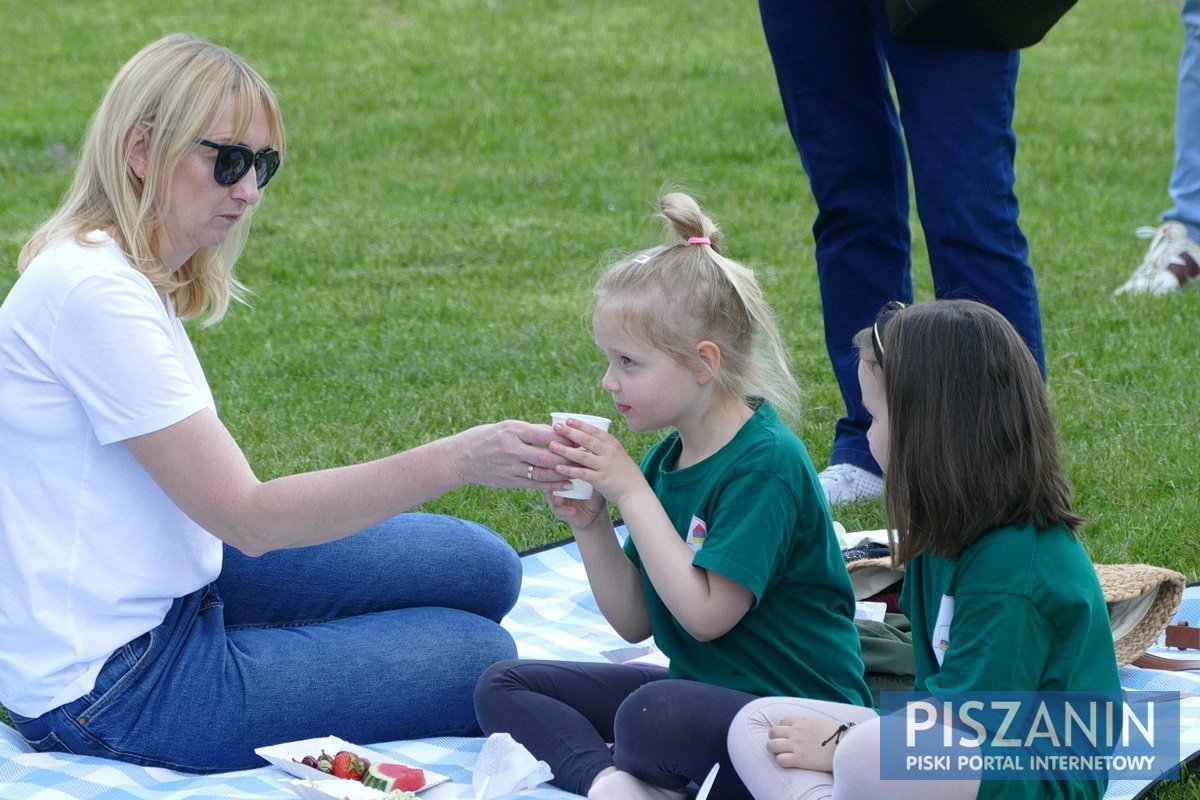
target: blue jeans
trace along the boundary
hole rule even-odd
[[[1200,0],[1184,0],[1181,13],[1184,30],[1184,40],[1178,76],[1174,154],[1174,164],[1168,187],[1173,207],[1162,215],[1164,220],[1176,220],[1187,226],[1192,241],[1200,241]]]
[[[1016,326],[1045,372],[1039,305],[1026,239],[1018,225],[1018,203],[1014,191],[1015,136],[1012,128],[1019,53],[893,42],[881,0],[759,0],[761,17],[788,124],[818,208],[813,230],[827,348],[847,412],[837,425],[830,463],[849,463],[879,474],[865,437],[870,418],[862,407],[852,336],[871,325],[878,310],[890,299],[912,300],[908,173],[910,159],[918,214],[925,238],[937,298],[972,298],[994,307]],[[889,71],[895,86],[895,102],[888,83]]]
[[[752,800],[728,757],[727,732],[738,711],[757,697],[744,692],[690,680],[670,679],[666,668],[642,665],[542,660],[503,661],[490,667],[481,678],[475,696],[476,714],[485,733],[505,732],[552,768],[554,785],[584,797],[599,772],[612,765],[653,785],[676,790],[702,783],[715,761],[721,763],[711,796],[725,800]]]
[[[405,513],[355,536],[328,544],[247,557],[227,546],[222,574],[214,584],[175,602],[163,624],[119,649],[104,666],[91,693],[35,719],[12,716],[18,731],[38,750],[54,750],[200,773],[263,766],[255,747],[332,734],[359,744],[444,735],[477,735],[472,696],[477,679],[492,662],[516,656],[514,642],[498,622],[516,602],[521,580],[521,559],[498,535],[483,526],[449,517]]]

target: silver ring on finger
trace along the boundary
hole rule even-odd
[[[534,465],[529,465],[527,471],[527,479],[531,481],[534,480]]]

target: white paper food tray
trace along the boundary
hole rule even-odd
[[[408,764],[402,759],[391,757],[333,736],[328,736],[257,748],[255,752],[265,760],[299,779],[286,782],[291,789],[307,800],[328,800],[331,796],[340,800],[345,797],[355,800],[378,800],[387,794],[356,781],[335,778],[328,774],[299,762],[306,755],[318,756],[323,750],[331,757],[341,750],[348,750],[368,759],[371,763],[386,762]],[[417,793],[447,781],[449,777],[420,766],[409,764],[424,770],[426,784]]]

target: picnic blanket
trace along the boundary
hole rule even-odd
[[[204,776],[134,766],[97,758],[32,752],[11,729],[0,724],[0,799],[11,800],[287,800],[297,798],[285,782],[292,777],[275,767]],[[514,637],[521,657],[605,661],[604,652],[630,646],[614,633],[603,618],[589,590],[577,546],[570,542],[523,555],[524,577],[520,599],[504,624]],[[388,743],[360,743],[374,750],[446,775],[450,781],[421,793],[422,800],[472,800],[472,769],[484,738],[436,738]],[[1179,762],[1200,758],[1200,672],[1173,672],[1126,667],[1120,670],[1122,684],[1127,689],[1179,692],[1192,695],[1181,703],[1182,732]],[[1111,782],[1105,800],[1135,800],[1145,794],[1154,781]],[[508,796],[509,800],[577,800],[578,796],[545,785]],[[1187,588],[1178,619],[1200,620],[1200,585]]]

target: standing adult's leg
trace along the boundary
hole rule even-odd
[[[865,434],[870,420],[861,403],[853,335],[871,323],[876,313],[890,299],[911,299],[909,212],[907,166],[876,25],[865,0],[760,0],[760,11],[787,121],[819,210],[813,227],[827,347],[847,413],[837,424],[830,464],[848,463],[879,475],[880,470],[870,453]]]
[[[485,734],[507,732],[535,756],[549,765],[554,776],[552,784],[585,797],[596,776],[614,763],[609,744],[615,741],[614,720],[623,701],[638,688],[650,682],[667,680],[667,670],[660,667],[646,667],[598,662],[594,663],[541,660],[502,661],[488,669],[480,679],[475,692],[476,716]]]
[[[1179,221],[1188,227],[1188,237],[1194,242],[1200,242],[1200,0],[1183,0],[1181,16],[1184,30],[1184,40],[1178,76],[1174,154],[1174,163],[1169,184],[1169,193],[1174,207],[1164,214],[1163,219]]]
[[[1135,293],[1163,294],[1171,292],[1200,278],[1200,126],[1200,0],[1182,0],[1183,47],[1177,73],[1173,162],[1167,189],[1173,205],[1162,214],[1162,225],[1137,229],[1137,236],[1152,240],[1141,263],[1126,282],[1116,289],[1114,294]]]
[[[915,44],[903,44],[888,40],[884,48],[895,84],[912,169],[917,208],[925,235],[936,294],[940,298],[969,298],[992,306],[1008,319],[1020,333],[1045,374],[1041,319],[1034,273],[1028,262],[1028,244],[1018,222],[1019,206],[1015,191],[1015,135],[1012,127],[1019,62],[1019,53]],[[878,17],[883,19],[882,1],[873,6]]]

